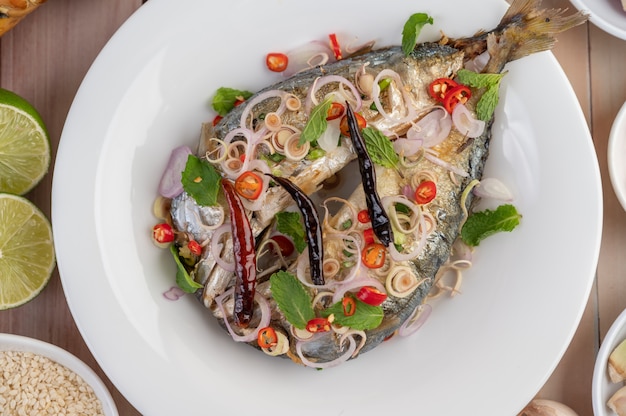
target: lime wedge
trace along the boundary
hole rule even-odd
[[[6,192],[21,195],[25,194],[38,184],[48,171],[51,158],[51,152],[47,130],[39,114],[31,104],[21,97],[12,92],[0,88],[0,192]]]
[[[48,219],[34,204],[24,197],[5,193],[0,193],[0,310],[8,309],[19,306],[29,301],[39,294],[49,281],[55,266],[55,259],[51,225]]]

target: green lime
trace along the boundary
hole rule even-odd
[[[55,257],[51,226],[49,220],[34,204],[24,197],[6,193],[0,193],[0,310],[8,309],[22,305],[37,296],[49,281],[55,266]]]
[[[49,169],[51,157],[51,152],[48,134],[44,123],[40,115],[31,104],[21,97],[10,91],[0,88],[0,192],[6,192],[21,195],[26,193],[39,183]]]

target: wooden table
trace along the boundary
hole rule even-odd
[[[604,229],[596,281],[578,329],[559,365],[537,396],[566,403],[582,416],[592,415],[591,394],[592,370],[600,342],[612,322],[626,306],[626,285],[622,281],[626,274],[626,216],[611,188],[607,170],[607,143],[612,121],[626,98],[626,78],[623,74],[626,67],[626,42],[611,36],[589,23],[560,36],[554,53],[571,81],[592,132],[602,174],[604,197]],[[95,57],[118,27],[142,4],[142,0],[50,0],[0,39],[0,85],[25,97],[40,111],[50,131],[54,157],[68,110],[81,81]],[[0,332],[19,334],[45,340],[69,350],[95,369],[109,387],[122,416],[140,414],[109,381],[94,359],[80,335],[67,306],[57,270],[48,287],[33,301],[14,310],[0,311]],[[27,196],[50,216],[52,173]],[[574,9],[567,0],[544,0],[544,6]],[[580,197],[585,198],[585,191],[581,188]],[[554,101],[556,112],[559,101]]]

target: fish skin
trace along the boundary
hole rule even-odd
[[[501,72],[507,62],[541,51],[550,49],[554,43],[554,35],[586,21],[587,17],[583,12],[564,17],[562,10],[539,10],[540,0],[515,0],[497,27],[492,31],[479,33],[473,37],[457,39],[442,38],[440,42],[419,44],[407,58],[398,47],[385,48],[309,70],[261,91],[280,89],[305,98],[307,89],[318,77],[328,74],[337,74],[349,78],[367,61],[371,70],[390,68],[398,72],[413,97],[413,103],[418,109],[434,105],[427,92],[427,85],[436,78],[453,76],[465,61],[489,50],[491,57],[485,72]],[[449,138],[437,148],[439,158],[467,172],[467,176],[451,179],[449,171],[426,160],[414,167],[403,169],[400,176],[390,170],[378,169],[377,189],[381,198],[399,195],[402,187],[412,175],[425,167],[435,173],[439,192],[436,201],[428,208],[437,222],[437,228],[429,237],[426,246],[415,260],[404,262],[424,282],[406,298],[390,297],[382,304],[386,316],[380,326],[368,331],[364,346],[360,350],[361,354],[374,348],[395,332],[400,326],[426,298],[441,265],[449,258],[452,245],[458,236],[465,214],[461,204],[461,195],[472,180],[481,178],[489,150],[493,120],[490,119],[483,135],[469,141],[454,129]],[[280,165],[283,174],[308,193],[316,191],[324,181],[345,167],[356,158],[349,139],[343,138],[336,153],[329,153],[318,160]],[[252,215],[251,222],[257,236],[270,225],[276,213],[288,209],[292,199],[279,187],[274,187],[266,197],[267,201],[261,213]],[[339,337],[331,333],[320,334],[313,342],[303,344],[303,352],[309,360],[322,362],[334,360],[342,354]],[[198,153],[202,155],[211,147],[207,138],[224,136],[239,125],[245,104],[234,109],[216,126],[204,125]],[[289,325],[271,297],[268,281],[262,281],[257,288],[257,293],[268,296],[272,309],[272,324],[289,334]],[[382,131],[389,131],[401,134],[408,128],[407,123],[391,125],[382,120],[372,119],[369,123]],[[358,187],[349,199],[355,205],[365,207],[363,188]],[[218,273],[220,284],[213,291],[232,286],[235,278]],[[303,114],[295,113],[293,119],[285,121],[302,128],[306,120]],[[273,104],[270,99],[257,108],[257,114],[269,111]],[[347,212],[344,208],[332,218],[338,224],[346,218]],[[213,303],[204,301],[223,325],[222,316]],[[293,339],[287,357],[299,362]],[[185,205],[172,203],[172,217],[180,217],[178,210]],[[213,282],[214,277],[196,276],[196,280],[208,284]],[[389,94],[391,106],[395,105],[394,97],[402,92],[392,90]],[[465,208],[470,209],[474,197],[468,193]],[[467,104],[472,111],[477,96]],[[327,257],[340,254],[325,251]],[[251,346],[258,347],[254,341]]]

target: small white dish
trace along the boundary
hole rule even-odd
[[[78,358],[69,352],[55,345],[39,340],[19,335],[0,333],[0,351],[30,352],[47,358],[67,368],[82,378],[84,382],[90,386],[101,403],[103,412],[105,416],[118,416],[118,412],[113,399],[104,383],[90,367]]]
[[[624,103],[618,113],[613,123],[610,133],[608,145],[608,168],[611,182],[615,193],[622,207],[626,210],[626,103]]]
[[[595,25],[606,32],[616,37],[626,40],[626,11],[624,11],[619,0],[571,0],[572,5],[579,10],[589,13],[590,21]]]
[[[609,379],[608,370],[608,359],[613,350],[617,347],[622,340],[626,339],[626,310],[624,310],[617,318],[611,326],[604,339],[597,355],[593,374],[592,389],[592,403],[595,416],[614,416],[615,414],[606,405],[611,396],[625,384],[621,383],[614,383]]]

